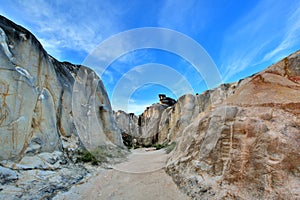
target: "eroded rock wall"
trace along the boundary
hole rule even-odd
[[[185,135],[183,131],[200,113],[204,112],[211,107],[218,104],[233,93],[236,87],[237,83],[230,84],[224,84],[215,89],[206,91],[203,94],[197,95],[188,94],[181,96],[175,104],[171,106],[165,105],[167,104],[156,103],[146,108],[144,112],[140,116],[130,115],[122,111],[119,111],[114,114],[116,121],[121,131],[132,136],[137,140],[139,144],[145,145],[149,145],[157,143],[162,144],[166,144],[170,142],[177,141],[180,137]]]
[[[300,199],[300,191],[298,185],[300,185],[300,104],[300,52],[297,52],[260,73],[232,85],[226,95],[222,95],[224,98],[209,106],[205,112],[200,112],[196,118],[178,135],[184,135],[177,140],[178,144],[168,163],[167,171],[182,189],[195,199]]]
[[[96,106],[92,109],[100,128],[96,132],[100,135],[104,135],[102,143],[113,143],[122,147],[122,141],[120,133],[113,118],[110,104],[104,86],[92,70],[84,67],[83,73],[79,74],[80,66],[71,64],[66,62],[60,62],[49,56],[35,37],[28,31],[5,18],[0,15],[0,106],[0,160],[20,161],[25,156],[38,154],[44,152],[49,152],[69,150],[73,150],[82,145],[74,119],[84,119],[86,112],[78,113],[74,114],[74,108],[72,104],[73,87],[75,82],[79,82],[84,85],[83,92],[92,91],[79,100],[86,102],[86,106]],[[96,134],[94,139],[99,137]],[[92,88],[95,84],[96,80],[96,87]],[[75,108],[79,110],[84,108]],[[81,91],[76,91],[80,94]]]
[[[157,134],[156,139],[151,142],[165,143],[176,140],[177,145],[168,162],[166,170],[182,190],[195,199],[300,199],[300,193],[300,144],[300,50],[263,71],[235,83],[225,84],[199,95],[188,94],[180,97],[174,106],[166,107],[160,107],[156,104],[146,109],[139,121],[140,129],[144,137],[148,134],[150,138]]]

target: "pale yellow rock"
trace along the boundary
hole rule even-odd
[[[66,62],[60,62],[49,56],[34,36],[27,30],[0,16],[0,117],[0,160],[12,160],[17,162],[27,154],[31,155],[43,152],[63,151],[64,146],[80,147],[79,143],[67,145],[62,143],[62,138],[80,137],[80,133],[88,131],[80,128],[81,126],[76,127],[75,119],[84,120],[86,124],[90,123],[99,125],[98,127],[88,130],[95,135],[90,136],[97,145],[110,144],[114,144],[118,146],[123,146],[120,132],[113,118],[111,107],[104,87],[102,83],[93,71],[85,67],[87,79],[85,79],[83,90],[79,92],[87,107],[93,107],[93,119],[87,119],[83,117],[88,113],[79,113],[75,116],[73,111],[83,111],[81,107],[77,107],[72,104],[75,77],[82,78],[80,66],[71,64]],[[64,143],[72,140],[65,139]],[[92,92],[86,96],[86,92]]]

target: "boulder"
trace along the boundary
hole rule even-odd
[[[3,168],[5,167],[0,166],[0,184],[4,184],[8,182],[14,181],[18,179],[18,175],[15,171],[8,168]]]

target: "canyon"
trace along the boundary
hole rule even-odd
[[[161,144],[175,141],[177,144],[166,165],[166,171],[183,191],[195,199],[291,199],[299,199],[299,182],[300,156],[299,152],[300,128],[300,50],[261,72],[234,83],[223,84],[216,88],[197,95],[188,94],[180,97],[175,105],[165,108],[160,103],[149,106],[141,116],[143,123],[139,125],[149,131],[147,136],[141,134],[142,139],[157,136],[155,141]],[[127,117],[121,111],[120,116]],[[126,130],[130,132],[138,129]],[[124,123],[119,126],[124,128]],[[118,125],[122,122],[117,120]]]
[[[132,179],[131,186],[136,181],[146,179],[153,180],[159,189],[166,183],[171,184],[169,192],[181,195],[178,189],[192,199],[300,199],[300,193],[300,117],[300,50],[258,73],[234,83],[226,83],[199,94],[186,94],[170,104],[163,101],[150,106],[139,116],[121,111],[113,111],[103,84],[94,71],[87,67],[59,61],[47,54],[40,43],[30,32],[0,15],[0,106],[0,199],[15,199],[68,198],[79,184],[85,185],[82,193],[97,190],[86,178],[92,176],[94,182],[100,187],[104,176],[117,177],[102,183],[108,187],[109,182],[114,182],[126,197],[124,186],[119,185],[118,179],[131,180],[132,176],[113,171],[126,164],[126,156],[131,162],[136,150],[128,150],[126,146],[133,148],[160,145],[167,148],[170,144],[176,144],[173,150],[168,154],[160,152],[163,159],[159,171],[151,177],[152,173]],[[82,162],[82,156],[85,151],[91,152],[96,157],[98,168]],[[127,168],[133,170],[135,165],[128,164]],[[144,189],[139,184],[137,193]],[[110,191],[104,191],[108,197]],[[123,196],[113,196],[118,199]]]

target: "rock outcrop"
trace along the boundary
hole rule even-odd
[[[104,86],[95,73],[89,68],[65,62],[60,62],[48,55],[36,38],[26,30],[0,15],[0,136],[0,170],[1,184],[19,181],[25,174],[42,174],[40,178],[47,180],[48,174],[41,172],[47,170],[56,170],[57,180],[51,182],[50,190],[60,188],[65,189],[83,177],[87,173],[75,167],[65,166],[69,163],[74,161],[74,153],[83,148],[86,144],[93,148],[98,144],[116,148],[123,146],[121,134],[113,118],[112,110]],[[18,189],[11,185],[11,191],[21,190],[20,195],[25,198],[27,189],[30,193],[30,186],[18,182]],[[1,193],[0,198],[6,198],[5,194],[12,195],[9,188],[0,186]],[[79,175],[70,175],[69,180],[62,181],[64,174],[72,174],[73,172]],[[43,183],[32,176],[32,182],[37,182],[41,187]],[[11,169],[30,170],[26,172],[20,171],[12,172]],[[89,121],[98,125],[87,126]],[[41,192],[36,198],[44,198]],[[54,176],[49,171],[49,179]],[[33,188],[38,190],[38,186]]]
[[[192,122],[200,113],[205,111],[212,102],[219,102],[227,96],[226,92],[229,86],[225,84],[214,90],[208,91],[201,95],[196,95],[188,94],[184,95],[178,99],[175,104],[170,104],[170,106],[164,103],[156,103],[146,108],[144,112],[140,115],[138,117],[134,115],[130,115],[122,111],[115,112],[115,119],[122,132],[130,135],[137,140],[138,144],[148,146],[156,143],[161,144],[165,144],[176,140],[181,134],[184,128]],[[174,103],[175,100],[169,100]],[[160,99],[161,101],[161,95],[159,95]]]
[[[187,94],[179,98],[176,104],[168,107],[161,104],[155,104],[147,108],[139,118],[138,125],[142,138],[150,138],[142,143],[168,143],[175,140],[177,145],[168,162],[166,170],[182,190],[195,199],[300,199],[300,182],[300,60],[300,50],[263,71],[235,83],[223,84],[214,89],[206,91],[202,94],[196,95]]]
[[[215,89],[207,91],[199,95],[188,94],[180,97],[176,103],[170,100],[150,106],[139,117],[119,111],[113,114],[104,86],[95,73],[89,68],[64,62],[60,62],[48,55],[36,38],[27,30],[0,16],[0,179],[0,199],[40,199],[53,197],[58,190],[65,190],[85,177],[88,172],[85,168],[72,164],[75,152],[85,145],[93,149],[100,145],[102,151],[109,151],[109,158],[113,153],[113,148],[123,147],[121,135],[131,135],[139,144],[168,143],[175,140],[177,144],[167,163],[166,170],[182,190],[195,199],[300,199],[300,145],[300,50],[263,71],[236,83],[224,84]]]
[[[165,94],[159,94],[160,104],[168,106],[173,106],[176,102],[176,100],[166,96]]]
[[[0,118],[0,141],[1,145],[0,150],[0,160],[8,160],[19,161],[25,155],[47,152],[60,151],[69,147],[65,143],[73,137],[78,137],[78,129],[75,125],[74,118],[79,118],[86,114],[86,112],[74,114],[74,109],[80,109],[74,106],[74,97],[72,103],[73,87],[76,80],[84,85],[78,93],[83,92],[84,97],[80,96],[80,100],[88,106],[95,106],[102,109],[96,111],[100,130],[96,130],[101,134],[105,134],[107,141],[111,141],[117,145],[122,145],[122,141],[120,138],[120,133],[113,120],[111,106],[102,82],[97,80],[97,77],[93,71],[85,67],[64,62],[59,62],[52,57],[48,55],[36,38],[28,31],[1,16],[0,19],[0,38],[1,42],[0,55],[0,75],[1,79],[0,86],[1,103]],[[88,101],[94,96],[94,102]],[[94,84],[98,84],[93,88]],[[94,89],[94,93],[90,92]]]
[[[114,118],[118,126],[122,133],[125,133],[130,135],[137,138],[139,130],[138,127],[138,117],[133,113],[129,113],[129,114],[123,111],[120,110],[116,112],[112,112],[114,113]]]
[[[240,81],[236,83],[224,85],[213,91],[209,91],[196,98],[208,98],[207,104],[193,119],[189,125],[177,132],[177,146],[168,162],[167,171],[178,185],[194,199],[300,199],[300,191],[298,185],[300,185],[300,148],[299,144],[300,138],[300,51],[273,65],[262,72]],[[218,89],[216,97],[221,94],[220,98],[211,99],[211,94],[215,93]]]
[[[159,138],[159,126],[161,121],[162,113],[168,106],[164,104],[156,103],[151,106],[147,107],[141,115],[137,116],[132,113],[128,114],[123,111],[119,111],[114,113],[115,119],[117,124],[121,131],[124,138],[122,139],[128,138],[125,140],[132,140],[125,143],[127,146],[131,146],[133,139],[138,146],[149,146],[154,144],[158,142]]]

